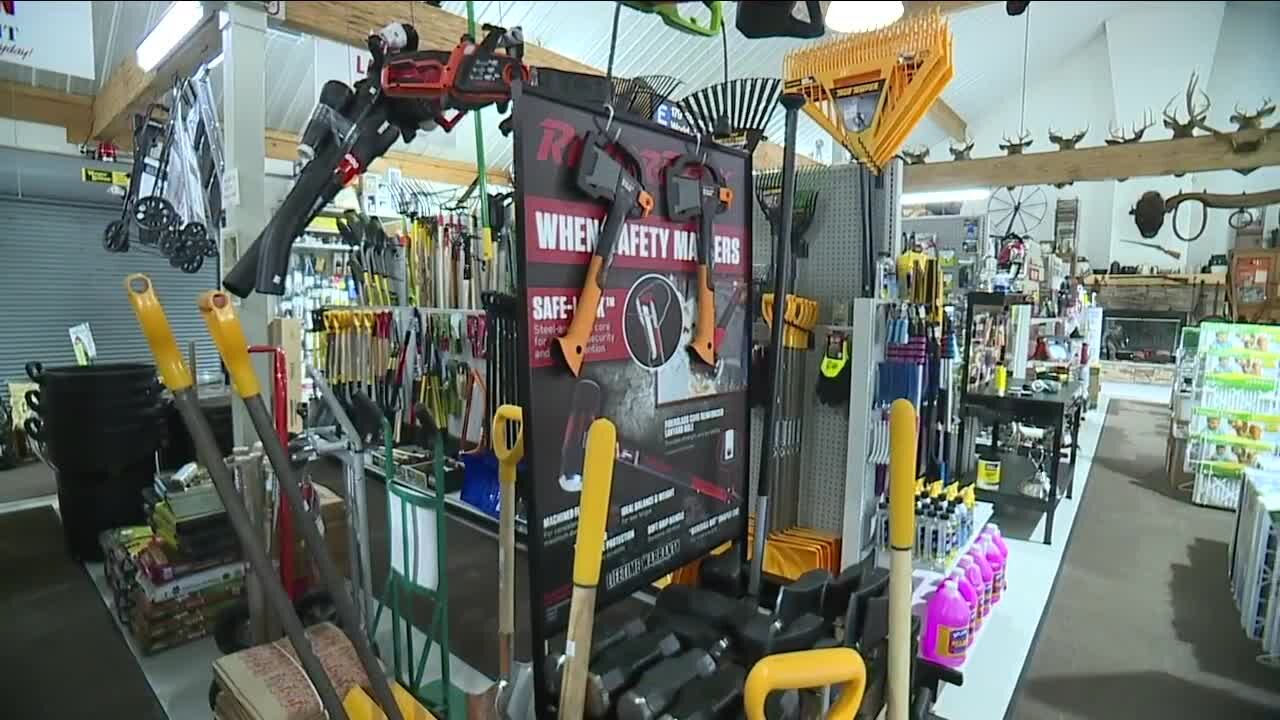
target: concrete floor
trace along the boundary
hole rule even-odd
[[[937,707],[938,714],[951,720],[989,720],[1003,716],[1012,697],[1063,556],[1093,459],[1108,401],[1115,397],[1153,402],[1168,402],[1169,389],[1150,386],[1105,384],[1099,408],[1085,415],[1075,476],[1075,499],[1064,499],[1057,509],[1054,545],[1040,543],[1043,518],[1003,512],[994,517],[1010,542],[1009,591],[985,626],[964,667],[965,685],[944,690]],[[185,720],[208,717],[207,695],[210,679],[209,665],[219,654],[210,638],[146,658],[132,648],[152,687],[172,720]],[[487,687],[491,680],[454,657],[450,666],[454,685],[470,693]],[[0,513],[44,505],[56,505],[56,496],[49,495],[0,504]],[[390,620],[384,615],[377,637],[378,643],[387,653],[392,646]],[[100,564],[88,568],[106,603],[110,602]],[[427,679],[439,678],[439,660],[433,657],[426,672]],[[421,642],[424,636],[415,631],[415,639]]]

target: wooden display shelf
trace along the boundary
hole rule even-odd
[[[1094,285],[1109,286],[1174,286],[1203,284],[1208,285],[1226,285],[1227,273],[1210,273],[1166,274],[1134,275],[1091,275],[1084,277],[1082,281],[1087,288]]]

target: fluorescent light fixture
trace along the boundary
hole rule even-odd
[[[828,5],[825,16],[825,22],[828,28],[834,31],[844,33],[864,32],[874,30],[889,25],[901,18],[904,12],[904,3],[896,0],[865,0],[861,1],[841,0],[833,0]]]
[[[218,55],[207,63],[206,68],[208,70],[212,70],[216,68],[222,64],[225,58],[225,54],[221,51]]]
[[[136,53],[138,66],[144,71],[149,72],[168,56],[202,19],[204,15],[203,3],[192,0],[177,0],[167,9],[156,26],[152,29],[138,46]]]
[[[991,193],[989,189],[981,188],[971,188],[969,189],[950,190],[927,192],[905,193],[901,196],[901,204],[905,206],[910,205],[920,205],[953,202],[978,201],[987,199]]]

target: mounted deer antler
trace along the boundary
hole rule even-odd
[[[1141,126],[1135,123],[1131,128],[1131,132],[1127,134],[1123,128],[1109,127],[1109,131],[1110,137],[1104,140],[1107,145],[1129,144],[1139,142],[1142,138],[1146,130],[1154,125],[1154,117],[1148,108],[1144,113]]]
[[[1010,156],[1023,154],[1023,150],[1034,142],[1030,131],[1026,130],[1019,135],[1016,141],[1006,136],[1003,137],[1003,142],[998,146]]]
[[[918,146],[914,148],[902,148],[901,153],[905,159],[906,165],[913,165],[924,164],[928,156],[930,151],[927,146]]]
[[[1088,124],[1085,129],[1069,135],[1060,135],[1050,127],[1049,132],[1049,141],[1058,146],[1059,150],[1069,150],[1076,149],[1077,144],[1086,136],[1090,129]]]
[[[1198,80],[1198,75],[1194,70],[1190,77],[1189,83],[1185,93],[1185,104],[1189,120],[1185,122],[1179,120],[1176,109],[1170,110],[1177,99],[1176,95],[1171,98],[1162,112],[1164,126],[1172,131],[1174,139],[1193,137],[1195,129],[1203,127],[1212,104],[1209,97],[1203,90],[1199,90],[1199,96],[1204,101],[1202,105],[1196,105],[1196,96]]]
[[[1268,97],[1263,99],[1262,104],[1254,113],[1247,113],[1237,104],[1233,115],[1229,118],[1232,123],[1236,124],[1238,131],[1261,129],[1263,120],[1275,112],[1277,105]]]
[[[949,150],[954,160],[966,160],[971,159],[970,154],[974,146],[974,140],[966,136],[964,142],[959,144],[953,142],[950,146]]]

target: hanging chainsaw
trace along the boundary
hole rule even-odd
[[[418,51],[418,32],[408,23],[392,23],[368,38],[367,45],[372,56],[369,73],[352,87],[335,80],[324,84],[319,101],[304,130],[298,153],[307,163],[276,214],[223,280],[224,288],[243,298],[255,291],[272,295],[283,295],[291,245],[320,210],[330,203],[340,190],[364,172],[398,140],[412,142],[419,130],[452,129],[463,113],[496,103],[506,106],[512,80],[528,77],[528,70],[519,60],[522,45],[519,32],[493,28],[480,45],[466,35],[452,51]],[[447,117],[447,110],[460,111]]]

